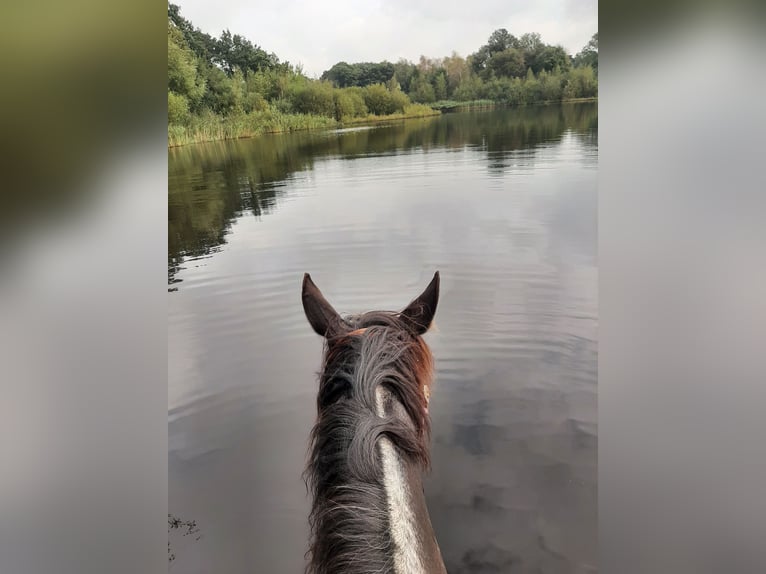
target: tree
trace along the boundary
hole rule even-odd
[[[470,63],[471,70],[476,74],[481,75],[487,69],[487,65],[490,59],[491,55],[489,48],[485,45],[480,48],[476,53],[470,55],[468,59]]]
[[[531,68],[537,74],[542,68],[538,60],[541,53],[546,46],[542,41],[540,34],[536,33],[528,33],[521,36],[519,40],[519,46],[523,53],[526,65]]]
[[[518,40],[505,29],[501,28],[493,32],[490,36],[486,46],[490,55],[500,52],[502,52],[510,48],[518,48]]]
[[[437,74],[433,84],[434,88],[434,96],[437,101],[444,100],[447,98],[447,85],[446,76],[443,71]]]
[[[399,91],[391,93],[383,84],[376,84],[365,87],[364,96],[366,106],[371,113],[378,115],[387,115],[403,111],[404,107],[408,102],[406,96]]]
[[[202,104],[214,112],[221,115],[225,115],[234,110],[237,105],[237,93],[230,79],[223,70],[213,66],[210,66],[205,69],[207,88],[202,100]]]
[[[304,86],[300,87],[293,95],[293,108],[300,113],[326,116],[333,117],[337,115],[337,103],[334,97],[332,85],[328,82],[307,82]]]
[[[497,77],[520,77],[524,75],[526,71],[524,57],[520,50],[513,48],[508,48],[500,52],[494,54],[490,59],[488,65]]]
[[[449,94],[453,94],[463,80],[463,78],[467,78],[470,73],[470,68],[466,60],[453,51],[451,56],[444,58],[443,65],[445,70],[447,81],[447,89]]]
[[[419,74],[413,81],[411,86],[410,97],[413,101],[421,103],[431,103],[435,101],[436,97],[434,88],[423,74]]]
[[[321,79],[331,81],[336,86],[342,88],[357,85],[356,69],[347,63],[342,61],[335,64],[321,75]]]
[[[469,101],[478,98],[481,90],[482,90],[482,83],[480,78],[475,75],[469,75],[462,78],[461,82],[454,92],[453,97],[459,101]]]
[[[405,92],[409,92],[411,87],[411,83],[416,71],[416,66],[412,63],[404,59],[400,59],[393,65],[396,78],[400,85],[401,89]]]
[[[221,35],[220,39],[214,44],[212,61],[219,66],[230,76],[237,68],[244,72],[272,68],[279,62],[276,56],[270,55],[240,35],[233,35],[227,28]]]
[[[595,33],[585,47],[575,56],[574,61],[575,67],[581,67],[590,66],[597,74],[598,68],[598,33]]]
[[[553,71],[557,66],[560,70],[565,71],[571,67],[571,64],[569,56],[564,48],[560,46],[545,46],[540,52],[537,58],[536,63],[538,67],[538,71]]]
[[[180,30],[172,23],[168,21],[168,90],[183,97],[191,109],[195,109],[199,103],[206,89],[205,81],[201,76],[199,72],[198,60],[188,46]]]
[[[188,46],[198,58],[207,63],[211,62],[215,46],[216,40],[209,35],[196,28],[187,20],[181,16],[179,7],[176,4],[168,3],[168,16],[169,20],[182,34]]]
[[[598,83],[593,68],[588,66],[572,69],[569,74],[569,78],[565,86],[563,95],[565,98],[594,97],[598,95]]]

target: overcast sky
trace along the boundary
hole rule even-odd
[[[571,55],[577,53],[597,30],[597,0],[351,0],[273,0],[269,2],[253,0],[172,0],[181,7],[181,14],[204,32],[217,36],[225,29],[244,36],[267,51],[294,64],[302,64],[307,75],[316,77],[339,61],[353,62],[407,59],[416,62],[420,56],[439,57],[450,55],[453,50],[465,57],[483,45],[494,30],[504,28],[517,37],[528,32],[539,32],[545,43],[562,45]]]

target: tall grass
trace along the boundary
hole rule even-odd
[[[445,100],[441,100],[428,105],[435,110],[454,110],[460,108],[482,108],[493,107],[497,105],[497,102],[489,99],[478,99],[467,101]]]
[[[247,113],[230,114],[224,117],[207,111],[199,116],[192,116],[187,126],[168,124],[168,146],[172,147],[200,142],[242,138],[251,137],[268,133],[277,133],[313,129],[329,128],[333,127],[338,123],[332,118],[317,115],[284,113],[273,107],[266,110]]]
[[[395,120],[419,118],[440,115],[440,111],[434,109],[430,106],[422,104],[408,104],[404,106],[404,111],[385,115],[377,115],[371,114],[361,117],[344,117],[341,123],[345,125],[353,124],[377,123]]]
[[[407,104],[402,112],[381,116],[370,114],[363,117],[345,117],[339,122],[332,117],[308,114],[284,113],[273,107],[260,111],[232,114],[224,117],[209,111],[204,112],[198,116],[191,116],[187,125],[168,124],[168,146],[173,147],[202,142],[253,137],[263,134],[289,132],[304,130],[333,128],[340,125],[378,122],[439,115],[439,111],[420,104]]]

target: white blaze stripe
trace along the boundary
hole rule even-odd
[[[394,547],[394,569],[397,574],[424,574],[425,570],[421,562],[418,546],[418,537],[415,526],[415,518],[410,506],[409,491],[397,451],[388,438],[382,437],[379,442],[382,461],[383,478],[388,504],[389,519]],[[379,417],[385,416],[384,400],[385,396],[383,388],[379,387],[376,390],[376,404]]]

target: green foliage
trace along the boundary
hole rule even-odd
[[[363,87],[379,83],[384,84],[390,80],[395,72],[395,68],[393,64],[384,61],[379,63],[364,62],[351,64],[344,62],[339,62],[322,74],[321,79],[332,82],[337,87],[345,87],[356,86]]]
[[[493,71],[495,76],[500,77],[505,77],[509,78],[523,76],[526,70],[524,56],[522,52],[515,48],[511,47],[496,53],[489,59],[488,68]]]
[[[597,96],[598,90],[598,83],[593,68],[589,67],[581,67],[572,69],[569,74],[563,90],[563,97],[568,99],[577,98],[587,98]]]
[[[476,100],[466,101],[446,100],[442,100],[434,103],[429,106],[434,109],[445,110],[467,109],[480,108],[492,108],[496,106],[496,102],[489,99],[480,99]]]
[[[494,101],[506,103],[509,101],[512,82],[510,78],[495,78],[484,84],[481,93],[482,97]]]
[[[563,47],[544,43],[539,33],[528,33],[518,37],[501,28],[493,32],[486,43],[466,59],[453,52],[451,56],[440,59],[434,59],[421,56],[417,64],[402,59],[392,65],[393,74],[385,85],[394,93],[397,85],[415,102],[429,104],[448,100],[465,101],[487,98],[497,102],[518,105],[549,101],[559,101],[571,94],[597,94],[597,88],[588,80],[575,75],[565,95],[564,88],[570,81],[569,74],[573,61]],[[365,85],[362,71],[376,69],[372,63],[351,64],[340,62],[323,74],[323,78],[331,79],[335,85]],[[587,49],[597,49],[597,33]],[[390,63],[383,62],[379,65],[388,72]],[[571,97],[594,97],[577,95]]]
[[[524,103],[529,104],[543,101],[541,88],[539,80],[535,76],[531,68],[528,71],[527,76],[522,85],[522,95]]]
[[[444,72],[439,72],[436,76],[434,83],[434,92],[435,100],[441,100],[447,98],[447,84],[446,77]]]
[[[503,28],[493,32],[484,46],[466,59],[454,53],[438,60],[421,56],[417,64],[401,59],[394,64],[387,62],[338,63],[324,73],[321,81],[308,79],[300,68],[279,60],[248,40],[227,30],[218,39],[202,32],[182,17],[177,6],[168,4],[168,133],[170,145],[254,135],[262,133],[335,125],[341,123],[433,115],[435,109],[449,108],[458,101],[483,105],[487,102],[515,105],[597,96],[597,33],[573,61],[562,47],[543,44],[540,34],[525,34],[518,39]]]
[[[404,59],[400,59],[397,63],[393,65],[394,69],[394,74],[401,88],[405,93],[409,93],[412,81],[418,68],[412,63]]]
[[[320,115],[318,116],[336,117],[336,104],[333,92],[333,88],[331,84],[327,82],[307,82],[296,90],[292,95],[293,108],[297,113]]]
[[[202,106],[218,114],[225,115],[235,110],[238,102],[238,94],[231,79],[220,69],[215,67],[210,66],[205,69],[204,73],[206,77],[207,88],[202,99]]]
[[[180,8],[176,5],[168,3],[168,18],[170,23],[181,32],[188,46],[196,56],[205,62],[210,62],[215,48],[216,40],[209,35],[202,32],[181,16],[180,12]]]
[[[187,123],[190,117],[189,108],[189,103],[187,98],[168,89],[168,120],[169,124],[178,124],[182,125]]]
[[[232,35],[229,30],[225,30],[218,41],[214,43],[212,50],[213,62],[218,65],[230,75],[236,70],[245,71],[256,71],[276,68],[279,62],[274,54],[269,54],[240,35]]]
[[[571,66],[571,61],[569,56],[563,47],[559,46],[545,46],[539,54],[536,61],[537,67],[536,73],[544,71],[550,71],[558,67],[560,70],[567,71]]]
[[[351,89],[334,90],[335,118],[339,121],[350,118],[363,117],[367,116],[368,112],[364,97],[364,92],[359,88],[349,88]]]
[[[574,65],[577,67],[592,67],[597,76],[598,70],[598,33],[595,33],[587,45],[574,57]]]
[[[507,50],[510,48],[519,48],[519,40],[509,33],[506,29],[502,28],[495,31],[490,35],[486,46],[490,55],[493,55]]]
[[[562,77],[560,73],[549,73],[543,70],[538,77],[540,98],[544,101],[561,101],[563,90]]]
[[[415,102],[422,103],[431,103],[436,101],[436,96],[434,88],[424,75],[420,74],[415,78],[411,84],[410,98]]]
[[[490,80],[494,77],[523,77],[527,68],[531,68],[535,74],[545,71],[551,71],[557,66],[562,70],[567,70],[571,64],[570,57],[562,47],[545,44],[538,33],[527,33],[518,38],[511,35],[504,29],[499,29],[492,33],[487,43],[469,57],[472,71],[486,81]]]
[[[462,78],[460,83],[456,90],[452,94],[453,98],[459,101],[470,101],[480,97],[480,93],[482,90],[482,84],[481,79],[477,76],[472,74]]]
[[[519,78],[512,79],[508,93],[508,99],[506,103],[513,106],[522,105],[528,103],[526,100],[526,94],[524,88],[524,81]]]
[[[188,126],[170,125],[168,132],[169,146],[177,146],[195,142],[211,141],[253,136],[268,133],[286,132],[302,130],[334,127],[336,123],[334,118],[302,114],[284,114],[272,106],[268,110],[246,114],[234,114],[224,117],[207,110],[198,115],[192,116]]]
[[[377,115],[387,115],[399,112],[403,112],[406,105],[410,103],[406,95],[400,91],[390,91],[382,84],[374,84],[364,88],[364,98],[365,104],[370,113]]]
[[[469,78],[470,74],[470,67],[468,62],[463,58],[453,51],[452,55],[443,59],[443,64],[447,79],[447,94],[454,94],[463,81]]]
[[[188,47],[182,35],[178,29],[169,24],[168,29],[168,89],[179,95],[183,96],[195,106],[200,100],[205,92],[205,82],[198,72],[198,62],[192,51]]]

